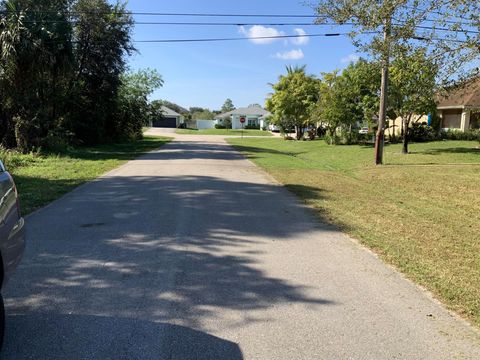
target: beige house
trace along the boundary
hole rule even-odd
[[[445,95],[439,97],[437,104],[438,113],[440,117],[441,121],[440,127],[443,129],[456,129],[461,131],[465,131],[469,129],[478,129],[480,126],[480,77],[477,77],[462,84],[448,89]]]

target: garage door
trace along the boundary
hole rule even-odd
[[[174,128],[178,127],[177,126],[177,121],[175,117],[165,117],[165,118],[154,120],[152,125],[154,126],[152,127]]]

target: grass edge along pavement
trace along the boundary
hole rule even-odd
[[[201,130],[195,129],[176,129],[176,134],[193,135],[209,135],[232,136],[242,136],[242,129],[199,129]],[[243,135],[247,137],[252,136],[272,137],[273,135],[268,131],[248,129],[243,129]]]
[[[430,291],[449,308],[480,327],[480,235],[480,149],[476,141],[445,141],[411,144],[411,154],[401,155],[401,144],[389,145],[385,148],[386,166],[373,166],[373,151],[371,147],[361,146],[328,146],[323,141],[303,142],[287,142],[280,139],[228,139],[229,143],[266,171],[315,210],[321,220],[334,225],[374,251],[386,262],[393,265],[411,279]]]
[[[150,136],[146,136],[141,140],[121,143],[100,145],[89,147],[76,147],[57,153],[39,153],[21,154],[6,150],[0,151],[1,160],[5,163],[7,170],[13,175],[19,194],[22,214],[27,215],[57,199],[82,184],[92,180],[148,152],[159,148],[171,140],[171,138]]]

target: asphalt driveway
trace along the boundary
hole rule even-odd
[[[343,234],[321,223],[293,196],[230,147],[218,136],[181,136],[172,134],[177,139],[161,149],[129,163],[67,195],[28,218],[28,249],[22,264],[6,291],[7,329],[3,359],[391,359],[480,359],[480,333],[445,310],[432,298]]]

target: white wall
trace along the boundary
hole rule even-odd
[[[215,121],[213,120],[196,120],[197,129],[201,130],[202,129],[211,129],[215,127]]]

